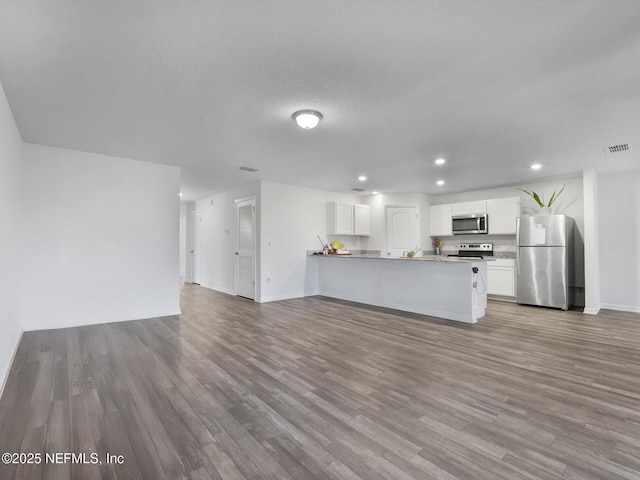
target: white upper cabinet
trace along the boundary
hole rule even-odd
[[[487,213],[487,201],[476,201],[472,202],[465,202],[452,204],[452,216],[472,214],[482,214]]]
[[[354,207],[354,235],[365,236],[370,236],[371,223],[370,208],[368,205],[364,205],[356,204]]]
[[[429,232],[430,236],[434,237],[443,236],[452,236],[452,208],[453,204],[444,204],[442,205],[436,205],[430,206],[430,212],[429,223],[430,227]]]
[[[511,197],[509,198],[487,200],[488,226],[488,234],[501,234],[516,235],[516,219],[520,214],[520,197]]]
[[[370,207],[366,205],[356,205],[339,202],[329,202],[327,206],[327,235],[353,235],[366,236],[370,235]]]

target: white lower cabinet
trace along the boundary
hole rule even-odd
[[[515,282],[515,259],[495,259],[497,260],[487,262],[487,293],[491,295],[497,295],[509,297],[516,297]]]

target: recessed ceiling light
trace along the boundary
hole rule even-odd
[[[300,110],[295,112],[292,116],[300,128],[309,129],[315,128],[323,117],[321,113],[316,110]]]
[[[179,192],[179,197],[182,197],[183,193],[182,195],[182,192]]]
[[[373,191],[372,194],[375,195],[379,194],[379,192],[377,191]]]
[[[541,164],[537,163],[530,165],[530,167],[531,169],[536,170],[540,169],[542,166]]]
[[[445,185],[443,184],[445,183],[444,180],[439,180],[435,183],[439,186]]]
[[[359,181],[363,181],[367,180],[367,177],[363,175],[361,176],[359,176],[358,179]]]
[[[434,163],[438,165],[441,165],[445,163],[447,161],[443,158],[440,158],[436,159]]]

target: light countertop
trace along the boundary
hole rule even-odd
[[[350,255],[315,255],[312,253],[307,254],[325,258],[327,257],[332,258],[359,259],[395,260],[396,261],[421,261],[461,263],[480,262],[492,261],[492,259],[487,258],[482,260],[477,258],[447,257],[446,255],[427,255],[419,257],[397,257],[385,256],[378,254],[368,254],[354,253]]]

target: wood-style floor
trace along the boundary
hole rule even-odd
[[[486,316],[473,326],[317,297],[261,304],[187,284],[183,290],[183,316],[24,334],[0,406],[0,452],[41,453],[41,464],[0,466],[0,479],[274,479],[450,480],[455,479],[640,479],[640,315],[608,311],[595,316],[490,301]],[[86,464],[45,462],[45,453],[87,453]],[[123,455],[124,464],[106,463],[105,454]],[[103,465],[90,465],[92,452],[97,453]]]

